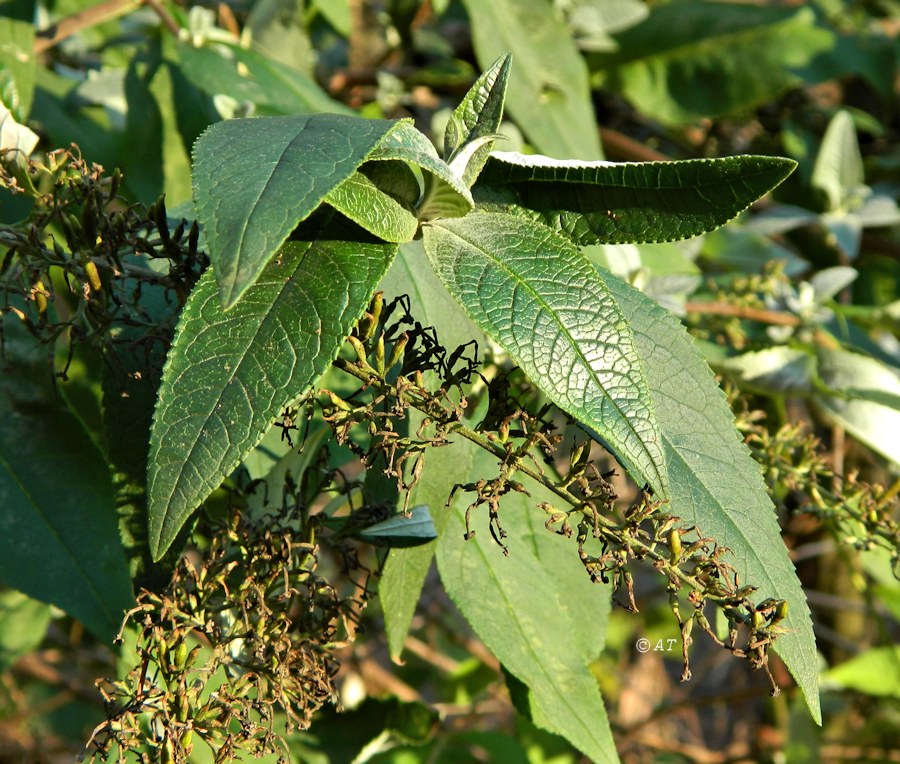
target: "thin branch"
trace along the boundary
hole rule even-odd
[[[152,8],[160,18],[163,25],[173,34],[178,35],[180,30],[178,23],[158,0],[105,0],[105,1],[64,18],[48,27],[37,32],[34,43],[34,55],[41,55],[72,35],[84,30],[112,20],[135,10],[144,3]]]
[[[793,326],[799,326],[802,322],[799,316],[791,313],[763,309],[718,302],[702,302],[690,301],[685,304],[685,310],[690,313],[697,313],[741,318],[774,325]]]

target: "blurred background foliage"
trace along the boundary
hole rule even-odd
[[[190,146],[207,125],[227,117],[349,110],[367,117],[409,117],[438,141],[450,112],[481,70],[508,50],[514,57],[501,147],[564,158],[646,160],[754,153],[790,156],[800,164],[792,178],[736,224],[689,242],[589,248],[589,256],[680,315],[730,389],[742,431],[762,464],[813,613],[822,661],[824,728],[813,726],[800,699],[789,692],[769,699],[765,682],[717,651],[697,645],[692,683],[679,685],[680,652],[633,649],[638,636],[663,645],[673,634],[666,591],[654,577],[635,579],[639,618],[614,608],[594,672],[603,692],[623,762],[900,761],[900,590],[895,543],[900,443],[900,118],[897,63],[900,4],[894,0],[735,3],[692,0],[238,0],[195,4],[157,0],[2,0],[0,14],[0,124],[3,146],[45,151],[77,144],[85,160],[123,171],[122,195],[149,205],[164,194],[169,210],[190,201]],[[292,737],[291,757],[307,762],[577,762],[580,754],[521,715],[517,687],[468,628],[435,579],[427,585],[401,665],[390,665],[375,598],[362,619],[367,635],[342,655],[338,681],[344,712],[322,711],[309,731]],[[68,762],[81,748],[104,710],[93,679],[118,675],[114,654],[52,608],[9,589],[0,591],[0,762]],[[90,373],[76,357],[65,392],[90,431]],[[4,194],[0,200],[0,223],[11,225],[29,215],[29,198]],[[263,447],[244,465],[251,477],[264,475],[273,464]],[[209,761],[198,748],[190,761]]]

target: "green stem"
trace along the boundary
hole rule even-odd
[[[657,568],[686,587],[703,594],[705,599],[721,606],[735,606],[734,598],[709,593],[706,585],[671,562],[668,547],[664,555],[655,551],[656,543],[648,544],[623,531],[622,527],[599,514],[595,508],[547,478],[544,474],[524,463],[520,458],[514,467],[553,493],[594,524],[610,543],[628,550],[631,555],[640,559],[649,558]],[[426,415],[437,420],[441,418],[434,404],[414,394],[415,390],[399,392],[397,387],[375,374],[371,368],[339,358],[332,363],[335,367],[355,377],[381,394],[402,400]],[[444,422],[449,431],[459,435],[489,452],[500,460],[505,460],[508,456],[507,450],[481,433],[457,421]]]

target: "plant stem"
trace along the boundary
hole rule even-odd
[[[785,312],[762,309],[719,302],[702,302],[690,301],[685,304],[685,310],[690,313],[700,313],[710,315],[728,316],[747,319],[774,325],[797,326],[801,325],[801,319],[794,314]]]
[[[571,493],[519,459],[514,464],[515,470],[523,473],[553,493],[590,521],[604,537],[621,549],[625,549],[633,556],[640,559],[649,558],[656,568],[664,572],[669,578],[703,595],[705,599],[722,606],[734,606],[733,598],[711,594],[706,585],[671,561],[668,547],[663,555],[655,550],[656,542],[648,544],[628,532],[624,527],[601,515],[594,506]],[[369,386],[388,396],[405,402],[431,418],[436,418],[435,406],[417,395],[417,390],[400,392],[396,386],[359,364],[339,358],[332,363],[335,367],[355,377]],[[508,450],[481,433],[457,421],[446,422],[448,431],[459,435],[489,452],[502,461],[509,456]]]
[[[34,55],[41,55],[72,35],[84,30],[111,20],[136,10],[140,5],[145,4],[152,8],[160,18],[163,25],[173,34],[178,35],[180,30],[179,25],[164,6],[157,0],[105,0],[105,1],[64,18],[48,27],[37,32],[34,43]]]

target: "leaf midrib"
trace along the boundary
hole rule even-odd
[[[662,477],[659,473],[654,458],[644,444],[643,439],[634,428],[629,417],[624,414],[618,402],[610,395],[585,357],[578,344],[562,322],[549,307],[541,295],[524,282],[515,278],[515,274],[501,261],[455,232],[441,226],[443,230],[448,232],[477,251],[483,253],[486,260],[498,264],[499,268],[533,295],[546,312],[552,317],[575,351],[582,364],[596,384],[613,406],[617,414],[637,440],[645,454],[649,458],[651,467],[656,474],[658,484],[662,487]],[[649,388],[639,360],[635,358],[630,364],[633,368],[640,369],[646,393],[649,399]]]

